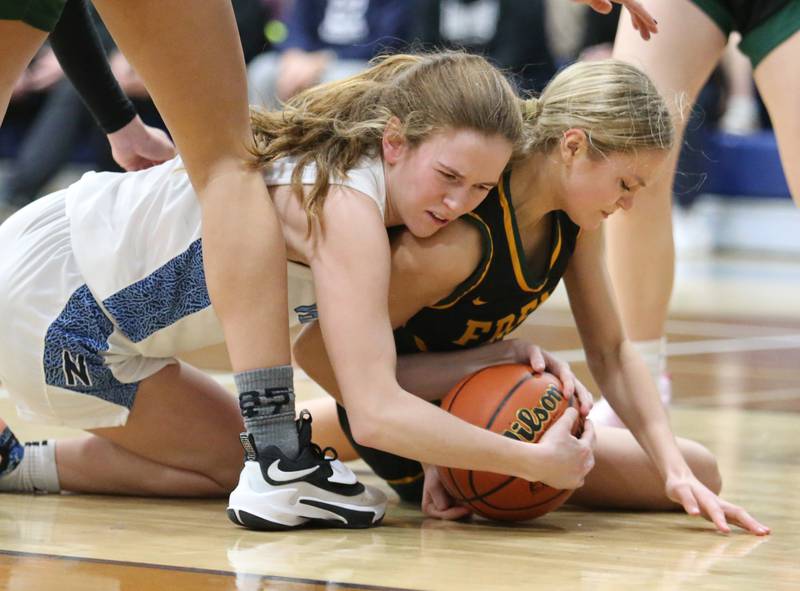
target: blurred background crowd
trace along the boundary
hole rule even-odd
[[[357,73],[375,55],[410,49],[459,48],[484,54],[511,74],[522,92],[539,92],[559,67],[575,61],[609,57],[619,16],[602,16],[583,6],[559,0],[232,0],[248,70],[250,102],[272,108],[307,87]],[[791,204],[768,119],[754,87],[749,61],[737,51],[734,38],[721,65],[702,92],[687,131],[675,191],[676,239],[679,255],[730,247],[748,248],[747,238],[711,222],[720,198],[751,206],[754,199]],[[18,82],[0,136],[0,220],[35,198],[74,179],[83,169],[117,170],[104,136],[61,71],[52,51],[45,46]],[[123,89],[133,99],[144,122],[164,128],[143,84],[96,18],[113,70]],[[779,237],[777,251],[795,248]],[[771,242],[760,237],[754,246],[770,249]]]

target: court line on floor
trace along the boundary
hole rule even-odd
[[[704,399],[716,406],[722,403],[728,404],[737,403],[737,404],[755,402],[796,400],[800,399],[800,388],[795,387],[793,388],[784,388],[769,390],[764,390],[740,392],[735,391],[715,394],[708,397],[693,397],[685,395],[681,397],[680,404],[685,406],[687,402],[691,401],[693,407],[695,404],[703,405]]]
[[[745,324],[734,322],[715,322],[699,320],[681,320],[674,319],[666,321],[666,333],[679,333],[677,334],[717,337],[768,336],[784,333],[790,334],[795,332],[797,328],[782,327],[765,324]],[[575,327],[575,323],[571,313],[565,312],[549,311],[528,321],[527,326]]]
[[[70,556],[44,553],[0,549],[0,556],[39,559],[69,562],[89,563],[125,567],[149,569],[230,577],[244,576],[266,582],[282,582],[305,585],[320,586],[325,589],[352,589],[368,591],[418,591],[413,589],[358,583],[351,583],[318,579],[260,574],[256,573],[187,567],[130,561]]]
[[[726,353],[789,349],[800,348],[800,333],[784,335],[762,336],[739,338],[718,339],[702,340],[668,343],[666,349],[668,357],[718,353]],[[585,358],[584,349],[576,349],[556,350],[551,352],[567,363],[584,362]],[[229,387],[233,386],[233,374],[220,372],[210,374],[214,379],[223,386]],[[296,372],[295,376],[299,381],[310,380],[304,373]]]
[[[735,338],[745,336],[772,336],[776,334],[793,334],[798,327],[784,327],[761,324],[750,324],[713,322],[690,320],[667,320],[666,327],[667,333],[675,333],[689,335],[728,337]]]
[[[800,334],[790,334],[777,336],[703,340],[672,343],[667,343],[666,352],[668,357],[704,354],[761,351],[771,350],[792,349],[800,348]],[[562,360],[571,363],[585,360],[585,355],[583,349],[571,349],[551,352]]]

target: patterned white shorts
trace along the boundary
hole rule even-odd
[[[134,401],[139,382],[174,362],[175,358],[154,358],[141,356],[114,329],[112,321],[93,296],[79,270],[72,251],[69,221],[65,213],[64,190],[36,201],[11,217],[0,228],[0,377],[22,418],[33,422],[89,429],[124,425]]]

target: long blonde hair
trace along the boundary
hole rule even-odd
[[[292,156],[298,159],[292,177],[292,186],[302,200],[309,219],[318,215],[329,187],[331,173],[341,177],[364,156],[379,156],[384,131],[392,116],[400,121],[399,131],[412,146],[418,145],[435,132],[447,128],[472,130],[506,138],[516,150],[524,145],[524,127],[517,96],[505,76],[482,57],[457,51],[414,55],[401,54],[380,58],[362,73],[343,80],[318,86],[302,92],[285,103],[282,111],[250,110],[255,143],[254,154],[257,166],[267,166],[275,159]],[[301,183],[303,169],[313,162],[318,172],[314,185],[304,198]]]
[[[672,117],[665,101],[647,75],[635,67],[619,60],[606,60],[576,63],[559,72],[542,92],[540,97],[523,100],[523,111],[526,124],[527,145],[524,153],[547,152],[559,141],[566,130],[576,128],[585,130],[594,155],[650,149],[665,150],[671,148],[675,140],[675,129]]]

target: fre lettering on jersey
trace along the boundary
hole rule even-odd
[[[519,326],[537,307],[548,299],[549,293],[543,293],[540,297],[533,300],[521,308],[518,314],[513,313],[492,321],[468,319],[464,333],[452,343],[462,346],[467,346],[474,341],[485,342],[485,335],[492,334],[487,342],[495,342],[504,338]]]

